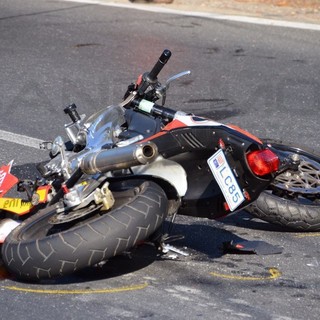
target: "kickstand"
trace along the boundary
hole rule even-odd
[[[183,256],[189,256],[189,252],[188,254],[187,252],[173,246],[169,244],[165,244],[164,242],[162,249],[162,253],[165,254],[169,252],[170,252],[170,251]]]
[[[152,238],[151,241],[161,253],[162,254],[166,254],[170,251],[184,256],[190,255],[186,252],[169,244],[169,243],[180,240],[184,239],[184,235],[173,235],[172,233],[174,225],[174,221],[176,217],[177,213],[178,212],[175,212],[170,219],[168,229],[166,233],[160,231],[155,234]]]

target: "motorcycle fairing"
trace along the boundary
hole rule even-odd
[[[13,164],[13,160],[6,165],[3,165],[0,169],[0,198],[4,196],[11,188],[19,182],[19,179],[10,173]]]
[[[177,112],[177,115],[176,115],[174,120],[167,125],[164,129],[165,130],[170,131],[168,130],[176,129],[182,127],[188,127],[207,126],[211,126],[224,127],[232,129],[235,131],[244,135],[262,145],[262,141],[257,137],[245,130],[235,125],[231,124],[225,125],[221,123],[202,117],[191,115],[187,115],[181,112]]]
[[[233,171],[246,199],[237,209],[238,210],[244,207],[259,196],[260,192],[269,184],[272,178],[271,176],[261,177],[254,175],[248,165],[246,158],[246,154],[251,151],[260,149],[264,146],[258,140],[243,132],[216,122],[202,118],[190,116],[182,116],[177,119],[178,123],[174,120],[159,133],[146,139],[152,141],[157,145],[159,152],[163,157],[180,163],[186,172],[188,181],[188,190],[183,198],[181,210],[186,214],[194,216],[205,216],[211,218],[215,218],[220,217],[230,212],[221,193],[220,189],[213,177],[209,167],[207,161],[218,149],[223,148],[224,153],[229,165]],[[197,162],[191,160],[193,155],[201,153],[201,157],[197,159]],[[201,179],[200,183],[194,183],[200,175]],[[215,209],[208,213],[208,207]],[[196,170],[196,168],[201,168],[201,170]]]

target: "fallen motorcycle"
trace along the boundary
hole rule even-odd
[[[51,187],[50,196],[47,206],[24,221],[7,236],[2,248],[2,257],[7,269],[21,279],[36,280],[66,275],[101,262],[130,249],[151,236],[162,247],[164,239],[158,230],[168,215],[174,219],[176,214],[215,219],[244,208],[253,202],[284,172],[297,170],[302,161],[283,150],[263,141],[236,126],[222,124],[206,118],[164,107],[167,89],[172,81],[191,73],[187,71],[171,77],[163,86],[158,80],[158,75],[171,56],[171,51],[165,50],[151,71],[139,76],[135,84],[130,84],[121,104],[109,106],[87,118],[79,115],[75,105],[69,105],[64,111],[73,120],[65,127],[71,142],[67,144],[58,136],[50,145],[51,161],[38,167],[42,176]],[[158,99],[163,103],[157,104]]]

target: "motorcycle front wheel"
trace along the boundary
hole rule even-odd
[[[297,170],[288,170],[278,175],[267,190],[263,192],[255,202],[246,208],[249,213],[256,217],[268,222],[277,224],[287,228],[299,231],[316,231],[320,230],[320,155],[313,150],[308,150],[307,148],[272,140],[264,140],[264,142],[271,144],[273,147],[285,153],[294,159],[299,163]]]
[[[114,195],[115,199],[115,205],[114,209],[104,214],[98,213],[80,222],[63,225],[52,225],[49,220],[58,213],[55,205],[45,208],[26,220],[9,234],[2,248],[2,259],[8,270],[22,280],[35,281],[67,275],[106,260],[128,250],[138,243],[146,239],[160,227],[166,216],[168,208],[168,201],[164,191],[155,183],[150,181],[140,182],[138,185],[129,180],[121,183]]]

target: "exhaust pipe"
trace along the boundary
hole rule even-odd
[[[84,173],[92,175],[98,173],[105,173],[109,171],[121,169],[126,169],[135,166],[143,164],[147,164],[154,161],[158,155],[158,150],[156,144],[152,142],[145,142],[145,143],[129,145],[124,147],[120,147],[112,149],[108,149],[89,154],[83,158],[80,164],[80,168]]]

